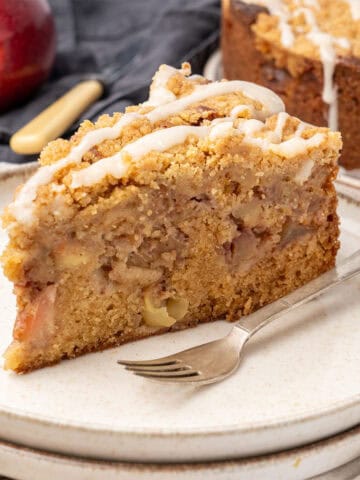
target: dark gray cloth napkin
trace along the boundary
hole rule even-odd
[[[7,145],[11,135],[78,82],[100,73],[110,66],[118,64],[121,68],[120,77],[109,90],[108,94],[84,113],[83,118],[95,119],[100,113],[122,111],[127,105],[144,101],[147,96],[149,83],[158,66],[163,62],[178,67],[184,61],[191,61],[194,73],[200,73],[210,53],[216,48],[219,34],[219,21],[220,11],[219,0],[49,0],[55,17],[58,41],[57,56],[51,77],[32,99],[25,104],[0,116],[0,161],[20,163],[36,159],[34,156],[22,156],[14,154]],[[64,136],[70,135],[78,126],[78,121]]]

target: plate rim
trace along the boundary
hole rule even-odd
[[[96,433],[113,434],[115,433],[130,436],[139,436],[143,437],[145,435],[160,438],[178,437],[180,435],[184,437],[210,436],[222,434],[237,434],[246,433],[254,431],[265,431],[275,426],[280,428],[301,423],[308,421],[318,420],[330,415],[353,409],[355,407],[360,407],[360,393],[351,398],[351,402],[335,402],[329,409],[318,411],[314,411],[309,414],[298,415],[272,421],[270,419],[266,424],[263,422],[254,422],[241,428],[239,425],[230,425],[226,427],[200,428],[201,427],[185,430],[169,429],[155,430],[145,427],[129,429],[123,428],[119,430],[115,428],[104,427],[103,425],[95,423],[79,423],[72,421],[61,422],[55,418],[39,414],[35,418],[29,411],[16,409],[11,409],[0,404],[0,418],[7,416],[9,420],[25,421],[37,425],[50,428],[56,426],[62,428],[76,429],[78,431],[82,431]]]
[[[234,468],[260,466],[273,465],[277,462],[296,459],[301,459],[299,464],[304,460],[330,449],[339,448],[346,442],[360,438],[360,424],[345,431],[321,440],[290,449],[249,457],[241,457],[219,460],[200,461],[195,463],[189,462],[160,463],[146,462],[129,462],[118,460],[104,460],[97,458],[91,458],[50,451],[18,444],[4,440],[0,440],[0,460],[2,450],[7,450],[25,456],[36,456],[45,461],[68,465],[74,465],[80,468],[100,467],[103,475],[109,468],[119,473],[131,471],[131,475],[136,474],[179,474],[196,472],[205,473],[210,470],[214,470],[218,472],[230,470],[235,474]],[[350,457],[345,463],[336,462],[336,466],[330,470],[321,467],[321,473],[317,472],[310,480],[323,479],[323,475],[327,475],[335,471],[346,473],[347,469],[354,461],[358,461],[360,457]]]
[[[359,393],[347,400],[336,402],[330,405],[326,409],[319,410],[313,409],[310,413],[308,409],[291,417],[270,419],[266,422],[252,422],[251,424],[240,426],[235,424],[224,427],[203,428],[199,427],[180,431],[176,428],[170,429],[155,430],[152,428],[140,428],[140,427],[129,429],[124,428],[120,431],[115,428],[109,428],[95,422],[90,422],[62,421],[50,416],[38,414],[35,418],[31,412],[8,407],[0,403],[0,416],[6,416],[18,421],[26,421],[35,425],[39,425],[50,428],[56,426],[62,428],[75,429],[78,431],[90,431],[96,433],[120,433],[124,435],[138,436],[149,435],[156,437],[184,436],[188,437],[207,436],[223,434],[230,434],[252,432],[254,428],[258,431],[265,431],[275,426],[280,428],[308,421],[320,419],[329,415],[356,407],[360,407],[360,390]],[[17,177],[30,174],[36,169],[37,162],[32,162],[27,164],[22,164],[14,168],[0,172],[0,183],[13,177]],[[344,197],[343,201],[350,202],[348,198]],[[360,208],[360,202],[355,201],[356,205]],[[16,375],[10,372],[9,375]]]

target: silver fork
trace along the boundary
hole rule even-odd
[[[139,376],[164,382],[189,383],[200,385],[218,382],[232,374],[239,366],[242,351],[246,343],[254,334],[274,320],[309,301],[330,288],[360,273],[360,249],[352,255],[341,262],[333,269],[325,273],[297,290],[250,315],[242,317],[234,326],[230,333],[223,338],[182,351],[172,355],[152,360],[135,361],[119,360],[118,363],[124,366],[128,370]]]

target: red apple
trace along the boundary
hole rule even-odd
[[[55,30],[53,18],[47,0],[0,0],[0,111],[3,111],[25,100],[47,79],[52,66],[55,54]]]

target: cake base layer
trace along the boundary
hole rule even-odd
[[[225,154],[225,149],[232,148],[227,140],[222,140],[222,167],[210,174],[207,168],[198,168],[199,160],[192,156],[193,168],[184,160],[151,178],[151,184],[133,185],[114,190],[93,206],[84,209],[70,222],[39,231],[35,242],[37,255],[29,256],[24,270],[26,282],[15,287],[21,307],[14,329],[14,341],[6,353],[6,367],[19,372],[24,372],[91,351],[99,350],[151,335],[194,326],[199,323],[224,318],[233,321],[294,290],[333,266],[338,248],[338,221],[336,213],[336,197],[332,181],[337,169],[332,163],[315,166],[304,184],[298,180],[296,172],[302,171],[310,159],[264,166],[258,171],[255,159],[252,168],[236,156]],[[5,255],[10,255],[6,267],[10,275],[18,274],[17,259],[10,248]]]
[[[72,281],[65,285],[58,308],[62,310],[62,317],[66,326],[62,327],[57,343],[42,351],[24,352],[20,344],[13,343],[11,347],[11,359],[7,367],[22,373],[56,363],[62,359],[71,358],[91,352],[98,351],[157,334],[193,327],[200,323],[223,319],[237,321],[241,315],[248,314],[292,291],[333,267],[338,244],[333,242],[337,235],[337,227],[334,223],[311,238],[291,244],[268,259],[264,259],[249,273],[241,284],[238,292],[228,297],[222,296],[210,298],[187,315],[185,319],[170,327],[160,328],[149,327],[145,325],[131,328],[128,322],[119,320],[129,318],[128,306],[122,301],[111,304],[120,317],[112,326],[103,316],[109,306],[109,302],[103,302],[100,296],[90,304],[86,299],[94,295],[85,282]],[[197,280],[194,280],[194,272],[190,271],[184,281],[190,284],[202,283],[196,271]],[[83,311],[82,319],[74,311],[71,305],[77,305],[77,311]],[[221,283],[214,278],[212,289],[216,288],[216,283]],[[87,329],[82,328],[85,321],[88,325]]]

